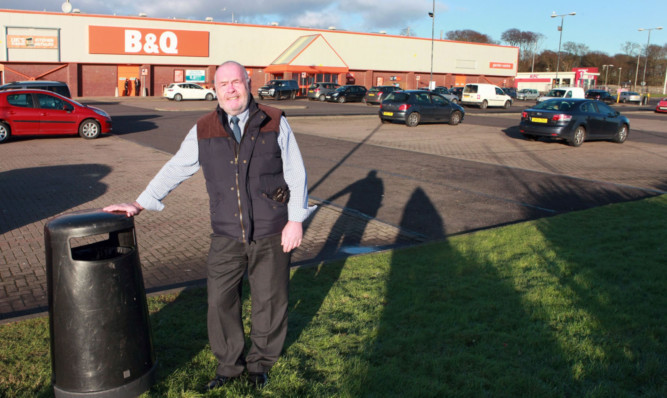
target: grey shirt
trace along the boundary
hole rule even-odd
[[[194,125],[183,141],[178,151],[162,168],[155,176],[138,198],[137,201],[144,209],[161,211],[164,207],[162,201],[169,193],[184,181],[196,173],[200,169],[197,134],[197,126]],[[307,177],[302,157],[293,133],[285,117],[281,117],[278,139],[283,165],[283,172],[285,180],[290,190],[290,198],[288,204],[288,220],[302,222],[315,210],[316,206],[308,207],[308,200]],[[241,114],[237,115],[239,119],[239,126],[243,135],[249,114],[247,110]]]

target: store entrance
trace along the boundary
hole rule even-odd
[[[140,65],[126,65],[120,66],[119,64],[117,75],[118,76],[117,89],[118,96],[140,96],[141,94]]]
[[[307,95],[307,91],[309,86],[314,83],[324,82],[333,83],[338,83],[338,74],[324,73],[310,73],[302,72],[300,75],[300,79],[298,80],[301,93],[303,96]]]

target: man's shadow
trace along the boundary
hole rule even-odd
[[[324,245],[315,257],[315,261],[348,256],[353,249],[360,247],[364,232],[368,224],[377,214],[381,205],[384,192],[384,187],[382,179],[378,178],[376,170],[371,170],[366,177],[353,183],[326,199],[327,203],[345,195],[350,195],[345,208],[353,208],[359,213],[354,217],[341,213],[331,230]],[[286,342],[286,348],[299,339],[302,332],[310,323],[319,310],[331,288],[337,280],[344,265],[345,261],[338,261],[324,266],[320,264],[320,268],[314,276],[312,267],[296,269],[293,273],[290,284],[300,286],[308,286],[319,285],[319,288],[294,290],[290,298],[290,313],[288,334]],[[300,297],[298,293],[309,293],[308,297]]]

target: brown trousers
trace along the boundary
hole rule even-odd
[[[233,377],[239,376],[246,366],[248,371],[254,373],[267,372],[277,360],[282,351],[287,331],[287,316],[290,254],[283,252],[281,244],[281,234],[255,241],[249,244],[220,236],[212,235],[207,267],[208,319],[207,318],[209,340],[212,351],[219,363],[216,374],[224,376]],[[247,272],[251,295],[251,328],[250,337],[252,345],[244,358],[245,344],[242,317],[242,294],[243,276]]]

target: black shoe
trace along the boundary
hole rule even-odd
[[[231,377],[219,375],[216,374],[215,378],[212,380],[205,386],[205,390],[209,390],[208,391],[222,387],[226,384],[233,380],[233,378]]]
[[[250,372],[248,375],[248,381],[255,386],[259,388],[261,388],[267,385],[268,381],[268,374],[265,372],[258,373]]]

